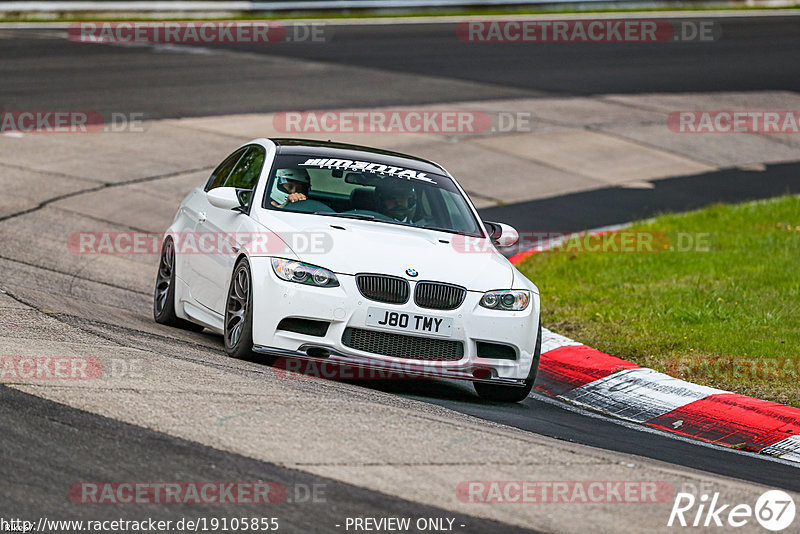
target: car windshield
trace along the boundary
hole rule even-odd
[[[480,237],[482,233],[478,222],[464,197],[451,178],[443,175],[369,161],[322,158],[304,155],[278,155],[271,171],[263,204],[264,208],[326,216],[357,219],[379,223],[397,224]]]

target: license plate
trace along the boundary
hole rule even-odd
[[[366,325],[401,331],[418,333],[442,337],[450,337],[452,334],[452,329],[453,319],[412,313],[401,312],[370,307],[367,311],[368,315],[366,321]]]

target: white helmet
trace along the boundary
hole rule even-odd
[[[276,171],[277,187],[280,191],[287,192],[284,187],[287,182],[294,182],[300,184],[302,187],[304,194],[307,194],[310,187],[310,177],[306,169],[283,168]]]

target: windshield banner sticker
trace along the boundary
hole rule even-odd
[[[343,159],[326,159],[312,158],[307,160],[300,166],[310,166],[322,168],[341,169],[356,172],[365,172],[383,174],[399,178],[412,179],[424,181],[435,185],[437,182],[428,177],[425,173],[409,169],[376,163]]]

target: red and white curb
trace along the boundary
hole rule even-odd
[[[607,354],[543,328],[542,351],[535,389],[539,392],[620,419],[715,444],[763,454],[794,462],[800,462],[800,409],[688,382]],[[508,259],[515,265],[535,254],[564,242],[571,235],[564,235],[550,241],[543,246],[518,253]],[[572,235],[599,235],[627,228],[630,224],[626,223],[576,233]]]
[[[604,353],[543,328],[542,351],[536,385],[537,391],[595,411],[628,421],[716,444],[767,455],[800,463],[800,409],[691,383]]]

